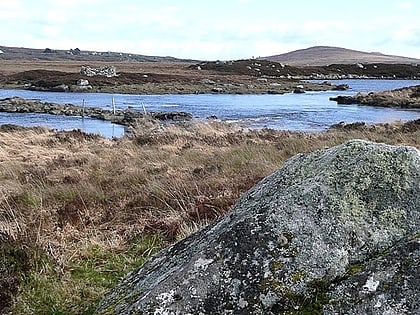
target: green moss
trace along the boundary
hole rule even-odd
[[[271,261],[269,265],[269,268],[271,272],[275,273],[277,271],[282,269],[284,265],[284,263],[277,261]]]
[[[390,249],[388,248],[384,250],[379,252],[374,255],[373,254],[373,258],[380,258],[382,257],[390,254]]]
[[[285,291],[285,296],[293,308],[287,311],[282,314],[295,315],[319,315],[323,314],[323,306],[329,303],[329,297],[327,293],[330,283],[327,281],[316,279],[308,282],[308,293],[304,295],[302,294],[295,294],[289,291]]]
[[[30,259],[31,253],[27,248],[16,242],[1,238],[0,234],[0,314],[7,313],[7,309],[11,306],[14,296],[18,290],[18,287],[23,276],[30,268]]]
[[[228,302],[225,306],[225,309],[230,311],[234,310],[234,305],[233,304],[229,302],[229,304]]]
[[[338,277],[340,278],[336,281],[346,279],[350,277],[355,275],[360,272],[362,268],[362,264],[356,263],[352,264],[351,264],[346,267],[346,271],[342,277]]]
[[[276,314],[301,315],[315,315],[322,314],[323,306],[329,303],[328,289],[330,285],[329,281],[317,279],[308,282],[308,290],[306,294],[297,294],[291,291],[288,286],[280,281],[272,279],[267,279],[260,286],[262,292],[266,292],[270,291],[275,293],[281,300],[281,305],[276,304],[272,310]],[[297,272],[292,275],[293,280],[297,282],[304,278],[305,274],[302,272]]]
[[[294,273],[291,276],[291,277],[294,283],[296,283],[302,280],[305,276],[306,275],[305,272],[301,271],[298,271]]]

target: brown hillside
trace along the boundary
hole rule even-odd
[[[283,54],[264,57],[260,58],[295,66],[320,66],[332,64],[376,63],[399,64],[405,64],[420,63],[420,59],[399,56],[387,55],[376,52],[371,52],[371,53],[336,47],[324,46],[317,46],[294,51]]]
[[[59,61],[94,62],[196,62],[196,60],[181,59],[169,56],[151,56],[131,53],[106,51],[106,52],[82,50],[78,48],[63,50],[52,49],[50,48],[40,49],[20,47],[16,47],[0,46],[0,60],[36,61],[44,61],[55,62]]]

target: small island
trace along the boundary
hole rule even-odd
[[[331,97],[330,100],[335,101],[339,104],[343,104],[347,105],[354,104],[374,106],[387,107],[392,107],[412,109],[420,109],[420,85],[408,87],[387,91],[378,92],[362,93],[358,93],[353,96],[343,96]]]

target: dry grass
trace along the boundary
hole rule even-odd
[[[15,296],[13,309],[15,313],[91,313],[97,300],[128,270],[141,263],[160,247],[186,236],[226,213],[243,193],[281,165],[286,159],[298,153],[312,151],[325,146],[333,146],[353,138],[367,139],[380,142],[411,145],[420,148],[420,131],[416,124],[411,128],[401,124],[311,134],[269,130],[247,131],[216,121],[207,123],[168,126],[147,122],[135,129],[133,137],[111,140],[76,132],[55,132],[45,129],[6,128],[0,131],[0,239],[3,245],[2,252],[13,258],[2,262],[0,269],[19,261],[23,266],[0,281],[0,289],[13,280],[14,285],[9,293]],[[3,308],[11,304],[10,295],[9,299]],[[48,301],[51,294],[57,298]],[[12,251],[6,244],[14,246]]]

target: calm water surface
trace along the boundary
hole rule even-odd
[[[420,80],[339,80],[330,82],[340,84],[345,83],[350,85],[349,91],[309,92],[302,94],[264,95],[226,95],[210,94],[188,95],[139,95],[96,93],[73,93],[39,92],[23,90],[0,90],[0,98],[19,96],[25,98],[57,103],[81,105],[84,100],[86,106],[109,108],[113,97],[117,108],[124,109],[132,107],[143,111],[143,105],[147,111],[184,111],[192,113],[196,118],[201,119],[214,115],[223,120],[238,122],[252,128],[267,128],[307,131],[321,131],[333,124],[341,121],[350,122],[363,121],[369,123],[389,122],[396,120],[406,121],[420,118],[420,111],[352,105],[338,105],[334,102],[329,101],[329,97],[339,95],[352,95],[358,92],[381,91],[420,84]],[[78,117],[70,117],[34,114],[18,114],[0,113],[0,124],[10,123],[28,126],[45,126],[57,129],[79,129],[92,133],[97,133],[109,137],[117,137],[123,135],[124,131],[123,127],[111,123]]]

